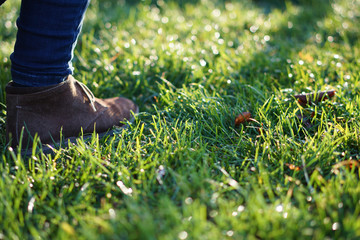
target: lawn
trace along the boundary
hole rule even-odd
[[[89,87],[97,97],[125,96],[135,101],[141,108],[133,123],[126,123],[127,128],[117,130],[115,135],[100,138],[95,134],[88,140],[80,136],[75,144],[55,150],[55,154],[43,154],[40,143],[34,144],[31,156],[22,156],[19,151],[9,148],[5,136],[6,109],[5,102],[5,85],[11,80],[9,59],[16,36],[15,22],[21,3],[17,0],[9,0],[0,9],[0,151],[0,239],[356,239],[360,238],[360,187],[359,183],[360,153],[360,23],[360,0],[237,1],[205,0],[194,1],[129,1],[93,0],[88,10],[84,27],[75,52],[74,65],[76,70],[74,76]],[[336,90],[334,98],[316,100],[316,95],[308,105],[297,100],[294,95]],[[235,125],[235,118],[245,112],[251,112],[251,119]]]

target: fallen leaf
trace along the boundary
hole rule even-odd
[[[120,55],[120,53],[117,53],[117,54],[113,56],[110,60],[110,63],[113,63],[116,59],[117,61],[117,59]]]
[[[297,166],[293,164],[287,163],[284,164],[291,170],[298,171],[299,171],[303,168],[298,166]]]
[[[251,117],[251,113],[249,112],[244,112],[240,114],[236,117],[235,121],[235,125],[236,127],[240,125],[240,124],[246,122],[244,121],[249,121],[250,117]]]
[[[300,120],[301,120],[304,126],[308,129],[312,127],[312,125],[309,117],[307,117],[302,114],[297,114],[296,117]]]
[[[330,90],[332,91],[313,93],[303,94],[299,94],[294,96],[298,101],[300,105],[304,107],[305,106],[312,103],[312,102],[317,103],[331,98],[335,96],[335,90]]]
[[[355,160],[345,160],[347,161],[343,161],[338,163],[334,165],[333,164],[333,169],[339,169],[341,167],[345,166],[347,168],[351,169],[355,167],[360,167],[360,162]]]

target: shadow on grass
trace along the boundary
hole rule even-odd
[[[262,51],[258,51],[249,58],[248,63],[241,68],[240,73],[241,77],[245,79],[252,79],[255,74],[258,78],[262,73],[265,79],[267,75],[273,78],[281,88],[291,87],[293,83],[291,79],[287,75],[287,69],[289,65],[288,60],[292,60],[306,45],[310,39],[314,38],[318,29],[317,23],[322,20],[332,12],[331,3],[327,0],[314,1],[310,0],[299,0],[297,1],[292,1],[293,5],[300,7],[298,13],[292,15],[277,28],[273,28],[265,34],[270,37],[266,47]],[[287,7],[284,1],[263,1],[253,0],[254,4],[258,7],[263,9],[264,14],[269,14],[276,9],[277,10],[286,11]],[[267,66],[271,65],[271,69]]]
[[[299,7],[297,14],[291,15],[279,26],[273,28],[268,32],[264,33],[271,37],[266,47],[262,50],[250,55],[248,59],[237,73],[232,77],[235,79],[244,79],[246,84],[252,84],[252,79],[257,78],[268,78],[265,75],[269,76],[277,81],[276,86],[289,87],[293,84],[292,80],[287,77],[287,70],[288,64],[285,60],[294,58],[294,54],[302,50],[310,38],[315,35],[318,28],[317,22],[322,21],[332,10],[330,0],[294,0],[290,1],[270,0],[249,0],[248,2],[255,8],[261,9],[264,15],[269,15],[276,11],[286,12],[289,6]],[[100,11],[111,11],[111,9],[116,9],[116,4],[123,4],[124,6],[121,13],[125,14],[125,19],[127,12],[136,10],[137,6],[147,4],[157,5],[160,9],[162,6],[161,1],[147,0],[123,1],[119,3],[110,0],[102,1],[98,0],[93,2],[99,7]],[[160,73],[166,72],[166,78],[176,87],[180,87],[187,82],[190,74],[190,70],[183,69],[173,72],[166,71],[166,69],[174,69],[172,60],[168,60],[166,64],[165,70],[161,69]],[[201,5],[206,1],[196,0],[182,0],[175,3],[181,7],[183,7],[188,4],[195,5]],[[144,87],[134,87],[130,95],[143,95],[144,91]],[[233,1],[217,0],[216,5],[221,9],[226,2],[243,2],[239,0]],[[160,72],[149,72],[143,82],[147,82],[147,77],[150,78]],[[267,83],[261,84],[266,88],[271,88],[275,85]],[[245,27],[244,31],[249,31],[250,25]],[[274,59],[281,59],[278,63],[271,61]],[[151,89],[157,92],[156,88],[152,89],[150,85],[147,93]],[[112,15],[109,14],[110,22]],[[143,96],[147,99],[150,96]],[[144,86],[144,84],[139,84],[139,86]],[[163,1],[170,2],[174,3],[174,1]],[[126,75],[123,79],[127,79]],[[118,17],[118,14],[113,15]]]

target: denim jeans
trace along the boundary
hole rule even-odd
[[[73,73],[73,68],[71,62],[73,57],[73,53],[82,25],[85,12],[89,4],[90,0],[22,0],[20,14],[17,23],[18,31],[14,51],[11,56],[12,67],[11,72],[13,81],[18,84],[36,87],[37,86],[46,86],[60,83],[65,80],[68,75]]]

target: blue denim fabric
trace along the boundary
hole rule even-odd
[[[90,0],[22,0],[20,12],[20,15],[17,21],[18,31],[14,51],[11,56],[12,66],[11,72],[13,81],[18,84],[30,86],[44,86],[57,84],[65,80],[68,75],[73,73],[73,68],[71,62],[73,55],[73,51],[76,44],[79,33],[80,33],[85,12],[89,4]]]

